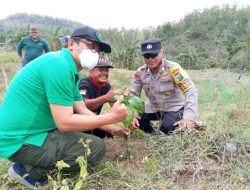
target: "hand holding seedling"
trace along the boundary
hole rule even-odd
[[[132,131],[135,131],[137,129],[139,128],[137,127],[141,126],[139,124],[139,120],[138,122],[137,118],[134,118],[130,126],[129,125],[129,129]]]
[[[140,125],[135,117],[135,112],[142,113],[144,112],[144,104],[140,98],[136,96],[130,97],[129,95],[125,95],[125,94],[127,90],[127,86],[125,86],[122,93],[124,94],[123,103],[127,107],[128,113],[127,117],[126,118],[123,122],[124,127],[128,128],[131,124],[134,128],[136,128]],[[117,100],[121,97],[118,96],[113,97]]]
[[[113,133],[111,134],[115,136],[119,136],[123,137],[124,136],[128,136],[129,134],[129,129],[125,128],[121,126],[114,126],[113,124],[113,129],[111,133]]]
[[[115,91],[114,87],[111,87],[111,88],[106,95],[104,95],[107,102],[112,103],[114,103],[115,99],[114,101],[114,96],[119,94]]]
[[[114,104],[111,110],[111,112],[114,116],[115,120],[115,122],[123,121],[127,117],[128,113],[126,106],[122,103],[124,98],[125,97],[121,95],[120,97],[119,95],[119,98]]]

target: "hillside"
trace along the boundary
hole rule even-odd
[[[129,29],[123,28],[119,29],[111,28],[99,30],[105,41],[111,44],[112,48],[112,53],[108,56],[113,65],[119,68],[126,68],[134,71],[141,64],[142,58],[140,55],[140,46],[141,42],[149,38],[158,37],[162,42],[164,53],[167,59],[180,63],[186,69],[200,69],[219,68],[242,71],[250,70],[250,7],[241,7],[226,5],[222,7],[215,6],[208,9],[194,11],[186,15],[183,19],[178,22],[167,22],[155,28],[151,27],[145,28],[141,30],[135,29]],[[61,47],[53,45],[60,43],[58,39],[62,35],[69,35],[73,29],[81,23],[78,23],[63,19],[58,19],[36,15],[17,14],[0,21],[0,43],[5,45],[5,48],[11,49],[15,49],[16,45],[23,36],[27,35],[27,25],[33,23],[38,25],[43,28],[42,36],[48,43],[52,50],[56,50]],[[17,28],[9,30],[5,27],[16,26]]]
[[[26,27],[31,24],[37,25],[38,27],[43,29],[47,29],[52,27],[57,28],[59,27],[65,30],[72,30],[78,27],[83,26],[83,24],[78,22],[72,21],[67,19],[55,18],[47,16],[43,16],[34,14],[18,13],[17,14],[11,15],[4,19],[1,19],[0,22],[0,31],[5,29],[17,27]]]

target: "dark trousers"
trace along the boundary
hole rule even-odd
[[[105,137],[109,138],[113,138],[113,135],[111,133],[104,131],[100,129],[92,129],[94,130],[83,132],[85,133],[94,135],[101,138],[105,138]]]
[[[87,156],[87,160],[88,166],[94,166],[98,164],[104,156],[106,151],[105,147],[105,143],[99,138],[92,135],[82,133],[74,132],[60,132],[56,130],[49,133],[42,147],[39,147],[27,144],[25,145],[9,159],[14,162],[24,165],[30,177],[37,179],[46,178],[47,174],[55,173],[55,166],[56,162],[62,160],[66,163],[70,165],[71,167],[64,170],[64,171],[69,172],[76,172],[80,169],[79,165],[76,161],[78,156],[86,156],[86,148],[78,141],[82,138],[85,143],[87,138],[93,140],[89,145],[91,153]]]
[[[159,120],[161,124],[160,125],[160,130],[166,134],[167,134],[174,130],[175,128],[174,123],[181,120],[183,116],[183,108],[181,108],[181,109],[175,112],[165,112],[147,113],[143,113],[140,120],[139,121],[140,126],[138,127],[142,130],[147,133],[152,133],[154,132],[154,128],[151,125],[151,121],[155,121]]]

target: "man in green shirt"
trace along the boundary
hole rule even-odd
[[[39,37],[40,35],[39,29],[35,26],[31,26],[33,27],[30,27],[30,36],[25,37],[21,39],[21,40],[17,46],[17,52],[23,67],[31,61],[43,54],[44,51],[45,53],[49,52],[49,49],[47,43]],[[23,59],[23,56],[22,51],[23,47],[25,50],[25,55]]]
[[[118,136],[123,136],[128,134],[127,130],[120,126],[115,126],[111,124],[124,120],[127,115],[127,108],[121,103],[123,97],[115,103],[110,112],[102,115],[96,115],[86,108],[78,88],[79,81],[80,77],[78,72],[84,68],[92,69],[96,66],[99,56],[98,52],[111,53],[111,46],[103,42],[99,33],[93,28],[87,26],[75,30],[68,41],[68,46],[60,51],[48,53],[38,58],[19,71],[13,79],[4,97],[0,110],[0,157],[6,158],[16,163],[9,168],[9,176],[14,177],[19,176],[18,180],[23,184],[32,189],[35,189],[35,184],[46,184],[47,180],[47,173],[53,171],[56,162],[62,160],[71,166],[68,170],[73,171],[79,170],[79,165],[75,162],[78,156],[82,156],[86,155],[86,149],[79,142],[80,139],[91,139],[90,148],[91,153],[87,157],[88,165],[93,166],[99,163],[105,154],[105,146],[103,141],[97,137],[83,133],[81,132],[92,130],[96,128],[106,131]]]

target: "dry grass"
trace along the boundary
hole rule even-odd
[[[217,69],[212,69],[203,71],[188,71],[191,77],[199,89],[200,95],[199,99],[200,119],[209,125],[208,131],[200,132],[196,131],[188,133],[178,133],[167,136],[165,135],[144,135],[138,138],[133,137],[128,141],[131,151],[131,157],[129,160],[124,154],[126,148],[122,139],[118,138],[110,139],[105,140],[107,147],[107,156],[100,166],[91,171],[85,183],[84,189],[106,189],[110,190],[127,189],[152,189],[163,190],[167,189],[210,190],[219,189],[217,190],[236,189],[242,190],[250,189],[250,122],[249,118],[250,112],[249,86],[250,76],[248,73],[242,75],[239,81],[239,73],[235,73]],[[125,85],[130,87],[132,78],[134,71],[130,71],[118,69],[112,69],[110,72],[110,81],[117,89],[121,89]],[[0,158],[0,189],[23,189],[23,186],[19,185],[8,178],[7,172],[10,162]],[[6,78],[1,70],[0,77],[0,102],[6,88],[5,80],[7,77],[8,83],[19,68],[18,62],[5,62],[0,64],[5,69]],[[233,143],[237,149],[234,154],[230,154],[226,148],[228,143]],[[75,178],[71,178],[71,182],[74,182]],[[81,74],[86,75],[87,71]]]

